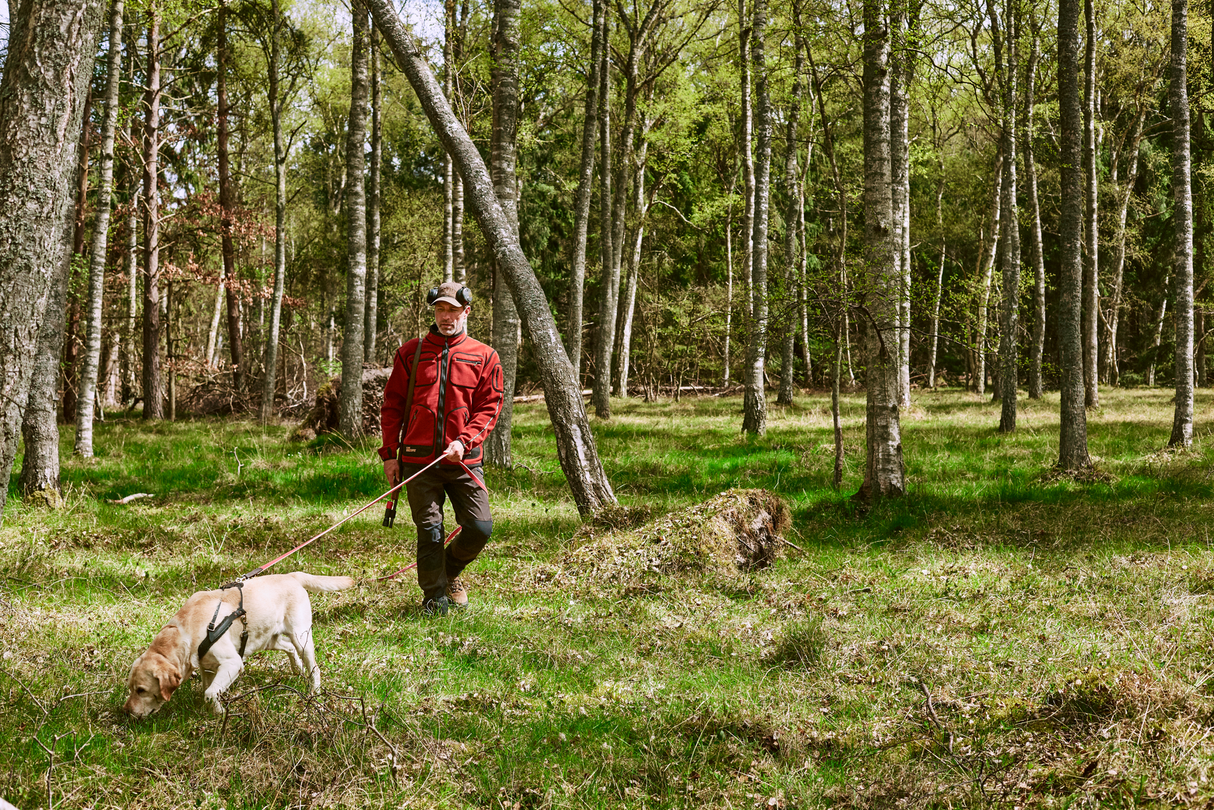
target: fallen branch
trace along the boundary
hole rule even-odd
[[[137,499],[155,497],[154,493],[135,493],[119,499],[106,501],[111,504],[120,505],[125,505]]]

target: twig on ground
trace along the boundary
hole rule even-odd
[[[140,492],[129,495],[119,499],[108,500],[107,503],[118,505],[125,505],[133,501],[138,499],[155,497],[154,493],[144,493]]]
[[[18,684],[30,697],[42,712],[44,716],[49,715],[49,711],[45,707],[42,702],[38,699],[25,683],[2,667],[0,667],[0,674],[6,675]]]

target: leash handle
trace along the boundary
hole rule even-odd
[[[387,503],[382,525],[387,528],[391,528],[394,524],[400,492],[399,488],[393,497]],[[398,476],[399,474],[399,464],[400,450],[398,447],[396,457],[398,464]]]

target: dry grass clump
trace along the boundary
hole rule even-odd
[[[732,489],[701,503],[658,518],[634,530],[614,531],[590,540],[566,554],[564,574],[570,578],[620,586],[631,592],[647,592],[657,589],[659,577],[695,572],[729,578],[770,565],[777,557],[786,532],[791,524],[790,511],[782,499],[767,490]]]

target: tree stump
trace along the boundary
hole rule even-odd
[[[332,378],[317,391],[315,404],[300,426],[299,431],[310,430],[317,434],[338,432],[341,379],[338,375]],[[381,431],[380,422],[380,412],[383,404],[384,390],[392,368],[366,368],[362,375],[362,429],[366,435],[379,435]]]

